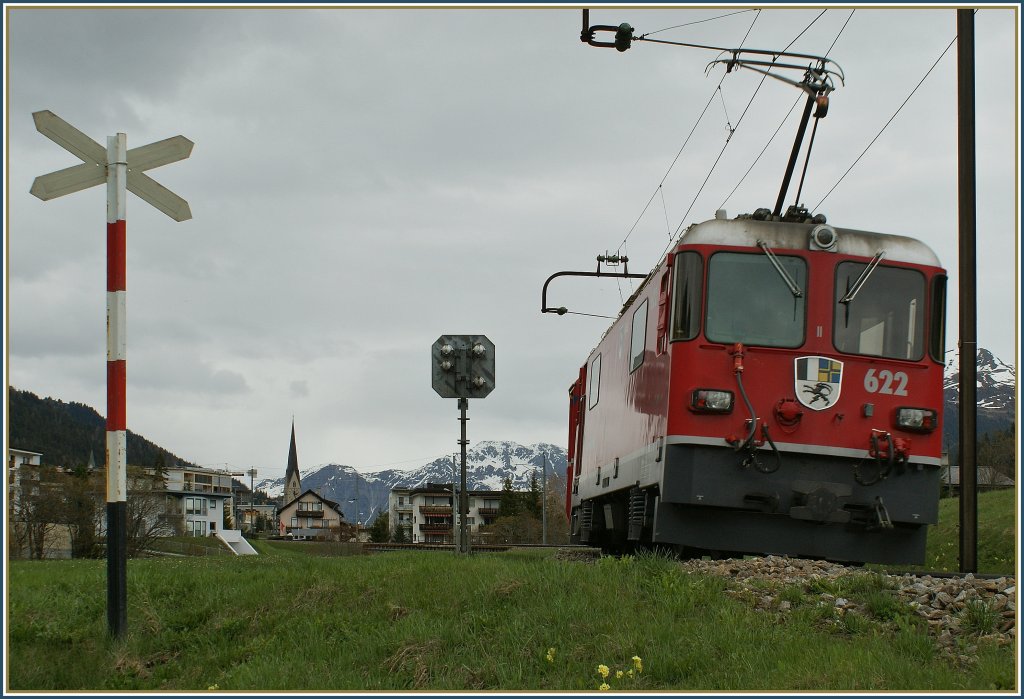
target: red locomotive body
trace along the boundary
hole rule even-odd
[[[692,554],[782,554],[862,562],[923,563],[927,525],[936,523],[940,483],[942,391],[946,275],[934,253],[923,243],[906,237],[835,228],[818,221],[786,222],[757,214],[730,220],[718,218],[691,226],[641,285],[588,358],[570,392],[567,506],[574,540],[621,552],[640,545],[661,545]]]

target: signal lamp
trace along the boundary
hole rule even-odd
[[[690,408],[693,412],[719,414],[729,413],[733,410],[734,394],[730,391],[711,389],[697,389],[692,392]]]
[[[938,424],[936,411],[931,409],[915,408],[904,407],[896,409],[896,417],[895,422],[897,427],[904,430],[923,432],[931,432],[935,430]]]

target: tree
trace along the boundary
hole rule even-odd
[[[129,466],[127,475],[126,538],[127,556],[133,557],[150,548],[156,538],[174,534],[172,526],[164,516],[165,506],[163,491],[165,484],[163,477],[160,473]]]
[[[521,503],[520,494],[513,489],[512,483],[510,477],[506,477],[503,482],[502,489],[500,493],[499,506],[499,512],[502,517],[510,517],[519,513],[521,509]]]
[[[388,512],[385,511],[380,513],[371,526],[370,531],[370,540],[375,543],[383,543],[389,541],[390,537],[389,516]]]
[[[546,501],[547,507],[547,544],[562,544],[569,543],[569,522],[565,508],[565,484],[561,479],[549,476],[547,483]]]
[[[62,476],[63,498],[61,520],[67,527],[71,546],[71,557],[76,558],[93,558],[102,557],[103,553],[98,534],[104,519],[104,484],[96,472],[90,472],[83,467]]]
[[[1014,478],[1016,470],[1015,428],[1011,427],[1005,430],[1001,430],[985,433],[977,447],[977,466],[991,469],[992,474],[1000,474],[1009,478]]]
[[[410,543],[407,536],[405,527],[401,526],[401,522],[395,528],[394,532],[391,539],[392,543]]]
[[[494,544],[536,544],[542,542],[542,524],[540,520],[527,512],[520,512],[514,515],[497,517],[492,524],[481,527],[479,531],[479,536],[482,541]]]
[[[58,471],[54,468],[42,466],[22,466],[17,471],[10,506],[10,537],[9,545],[12,555],[27,555],[36,560],[45,558],[54,545],[53,539],[62,519],[63,503]]]
[[[528,492],[524,494],[525,498],[525,509],[535,517],[540,517],[542,514],[542,502],[541,493],[536,471],[531,474],[530,486]]]

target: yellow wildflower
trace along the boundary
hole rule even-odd
[[[601,691],[606,691],[610,689],[610,686],[606,683],[602,683],[599,687],[600,692]]]
[[[555,648],[553,646],[547,650],[546,659],[549,663],[553,663],[554,659],[555,652]]]
[[[603,664],[600,664],[597,668],[597,673],[601,675],[602,678],[607,678],[609,674],[609,667]]]
[[[638,673],[642,673],[643,669],[642,660],[639,656],[633,656],[632,659],[634,667]]]
[[[623,671],[621,670],[617,670],[615,674],[616,679],[622,679],[624,675]]]
[[[634,676],[634,671],[632,668],[628,670],[626,674],[628,677],[633,678]]]

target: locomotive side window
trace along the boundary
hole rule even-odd
[[[643,363],[645,350],[647,321],[648,300],[645,299],[633,314],[630,358],[630,372],[634,371]]]
[[[708,263],[707,304],[705,335],[709,341],[721,343],[741,342],[745,344],[778,347],[797,347],[803,344],[806,306],[806,296],[794,294],[769,257],[761,254],[727,253],[715,253]],[[776,256],[776,260],[800,289],[806,288],[806,263],[802,258],[791,256]]]
[[[702,299],[703,267],[702,259],[697,252],[683,252],[676,255],[674,266],[675,274],[675,284],[671,328],[671,341],[690,340],[696,337],[699,332],[699,324]]]
[[[934,278],[932,282],[932,300],[930,314],[930,353],[933,360],[943,364],[945,360],[945,329],[946,277],[941,275]]]
[[[591,364],[589,373],[590,379],[589,383],[588,400],[589,409],[593,409],[597,405],[599,398],[600,383],[601,363],[601,356],[599,353],[594,359]]]
[[[842,262],[837,267],[835,291],[834,343],[837,350],[842,352],[908,360],[920,360],[924,353],[925,297],[925,278],[919,271],[901,268],[878,266],[852,299],[848,300],[850,291],[868,266],[864,263]]]

